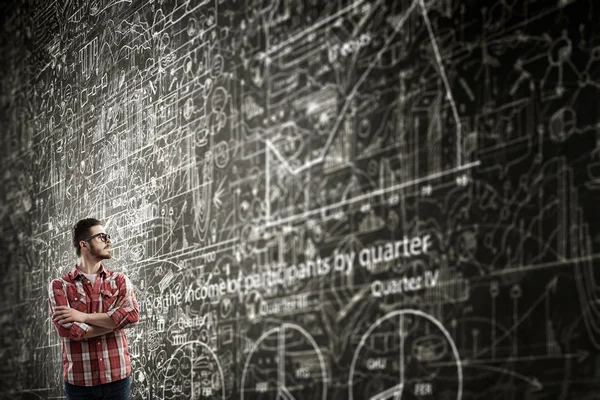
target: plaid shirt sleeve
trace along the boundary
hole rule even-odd
[[[65,285],[63,281],[59,279],[55,279],[50,283],[48,293],[49,291],[49,300],[51,317],[54,312],[56,306],[69,306]],[[53,320],[53,323],[60,336],[77,341],[81,340],[89,329],[89,325],[80,322],[66,323],[59,323]]]
[[[113,320],[117,326],[114,331],[134,327],[139,322],[139,308],[133,288],[132,284],[127,276],[121,274],[117,279],[119,290],[119,296],[127,299],[127,304],[123,307],[110,310],[107,313]]]

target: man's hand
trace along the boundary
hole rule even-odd
[[[53,320],[60,324],[75,322],[85,323],[86,321],[87,314],[76,310],[67,306],[56,306],[53,315]]]

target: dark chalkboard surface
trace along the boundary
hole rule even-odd
[[[599,397],[600,300],[599,296],[600,212],[600,5],[594,0],[218,0],[204,1],[73,0],[16,3],[2,7],[0,102],[1,331],[0,398],[63,398],[61,345],[46,308],[47,283],[74,266],[70,228],[80,217],[100,217],[114,240],[114,258],[105,265],[130,276],[140,304],[140,324],[127,332],[133,367],[133,399],[353,399],[594,399]]]

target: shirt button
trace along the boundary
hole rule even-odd
[[[74,297],[74,300],[77,301],[77,297]]]
[[[98,342],[98,345],[101,345],[101,342]]]

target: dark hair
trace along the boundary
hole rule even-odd
[[[73,228],[73,243],[77,256],[81,256],[81,249],[79,243],[90,236],[90,228],[94,226],[100,225],[104,224],[100,220],[93,218],[88,218],[77,221]]]

